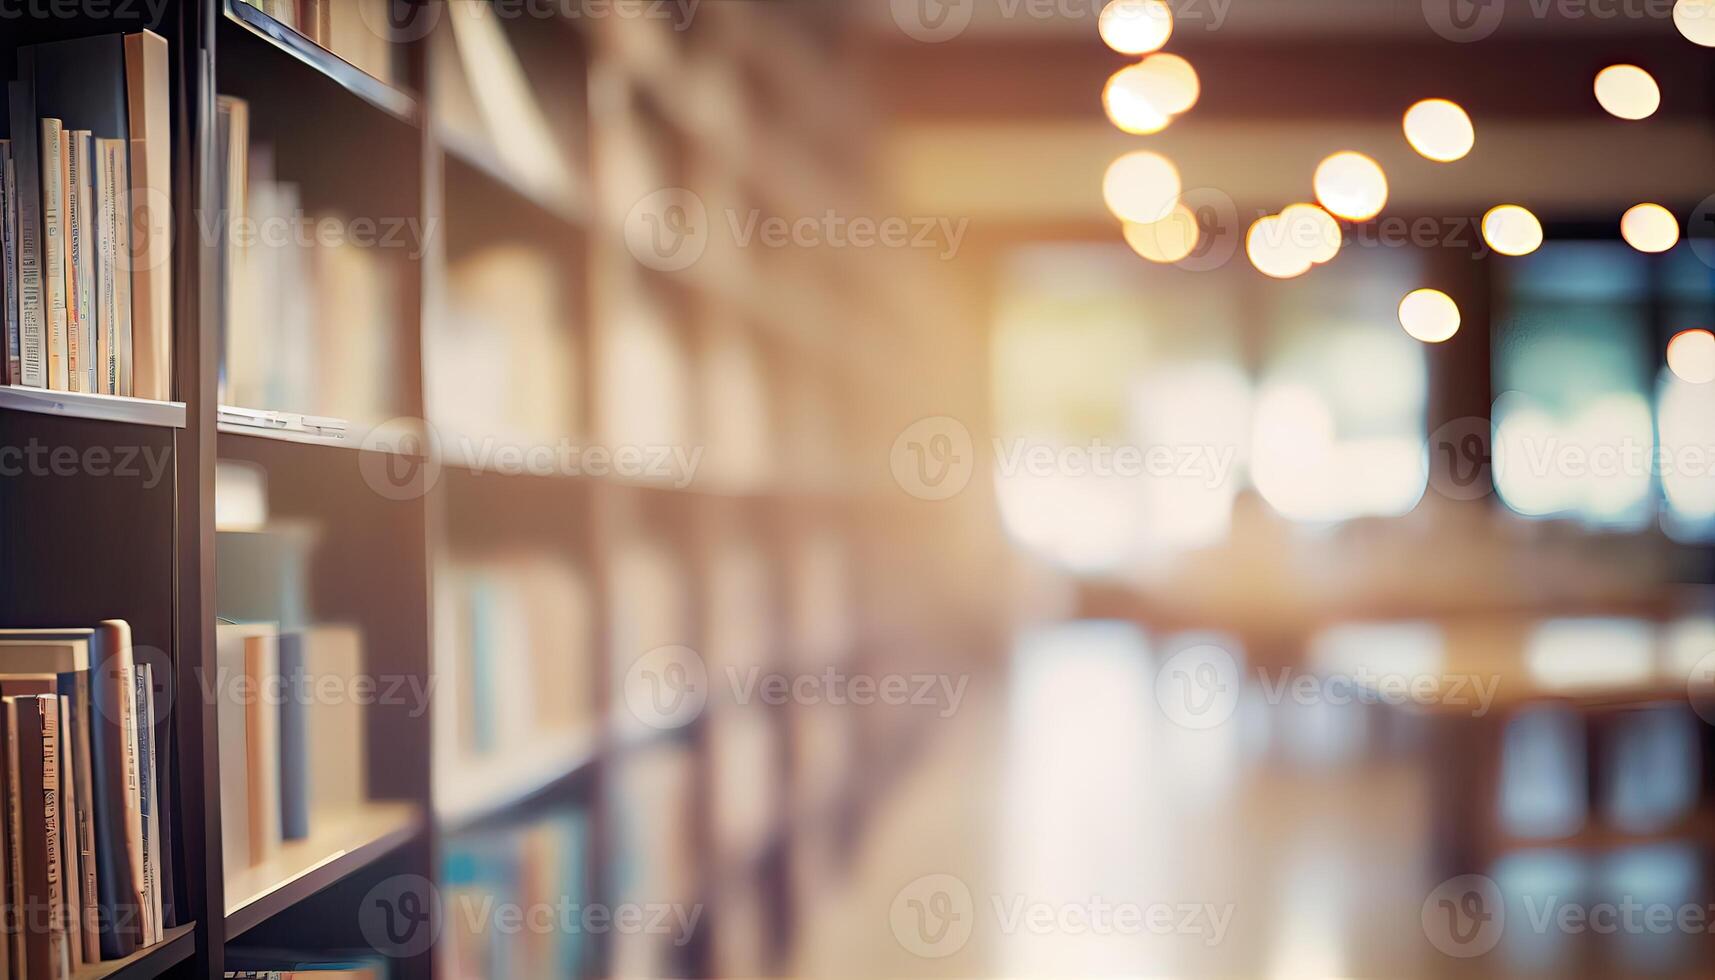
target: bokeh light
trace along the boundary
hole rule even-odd
[[[1307,272],[1313,264],[1309,249],[1302,247],[1292,240],[1289,227],[1280,215],[1269,215],[1258,219],[1250,228],[1246,237],[1246,249],[1248,257],[1257,270],[1270,277],[1280,279],[1294,278]]]
[[[1594,89],[1597,100],[1606,111],[1620,119],[1639,120],[1652,116],[1659,108],[1661,97],[1659,86],[1650,74],[1637,66],[1623,64],[1607,67],[1596,75]]]
[[[1110,48],[1123,54],[1140,55],[1158,50],[1169,40],[1173,30],[1172,12],[1165,0],[1112,0],[1099,15],[1098,28],[1101,37]]]
[[[1646,203],[1634,206],[1625,213],[1621,220],[1621,233],[1626,242],[1640,251],[1648,253],[1666,252],[1677,244],[1680,234],[1678,221],[1670,211],[1658,204]]]
[[[1353,221],[1366,221],[1380,213],[1387,201],[1388,185],[1381,167],[1371,158],[1361,153],[1344,151],[1326,158],[1317,168],[1314,179],[1315,194],[1320,204],[1335,216]]]
[[[1121,68],[1112,75],[1103,90],[1103,106],[1108,119],[1118,128],[1127,133],[1146,135],[1160,132],[1171,122],[1172,116],[1161,108],[1158,96],[1151,92],[1154,80],[1142,63]]]
[[[1125,240],[1138,255],[1152,262],[1164,264],[1176,263],[1190,255],[1199,241],[1200,232],[1196,215],[1183,204],[1179,204],[1170,215],[1159,221],[1145,224],[1126,222],[1123,229]]]
[[[1513,256],[1526,255],[1537,250],[1543,242],[1543,232],[1540,222],[1532,212],[1519,205],[1501,205],[1490,210],[1483,218],[1482,229],[1485,240],[1492,249],[1504,255]]]
[[[1110,211],[1120,220],[1149,225],[1168,216],[1178,204],[1182,187],[1179,173],[1173,163],[1162,155],[1148,151],[1133,151],[1115,160],[1104,175],[1103,196]]]
[[[1441,343],[1456,335],[1461,323],[1461,315],[1457,305],[1449,296],[1438,290],[1425,288],[1412,291],[1402,301],[1399,308],[1399,319],[1407,334],[1424,343]]]
[[[1151,102],[1169,115],[1181,114],[1192,108],[1200,96],[1200,80],[1193,66],[1184,58],[1177,54],[1152,54],[1137,65],[1146,80],[1146,88]]]
[[[1322,264],[1331,260],[1338,254],[1343,238],[1338,222],[1328,212],[1313,204],[1301,203],[1288,206],[1281,213],[1280,217],[1289,242],[1305,251],[1306,255],[1313,264]]]
[[[1675,376],[1690,384],[1705,384],[1715,381],[1715,333],[1705,329],[1694,329],[1681,332],[1672,338],[1667,349],[1668,366]]]
[[[1682,35],[1696,44],[1708,47],[1715,47],[1715,0],[1677,0],[1673,10],[1673,18],[1676,26]]]
[[[1475,137],[1474,127],[1466,111],[1454,102],[1438,98],[1420,101],[1408,109],[1403,119],[1404,130],[1408,141],[1417,152],[1426,158],[1438,162],[1453,162],[1466,156],[1473,149]]]

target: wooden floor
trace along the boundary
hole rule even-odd
[[[809,909],[791,973],[819,977],[1148,976],[1200,977],[1710,976],[1715,942],[1707,932],[1652,931],[1647,923],[1606,933],[1557,925],[1568,908],[1594,911],[1606,903],[1708,911],[1715,898],[1701,891],[1698,855],[1668,844],[1594,855],[1546,849],[1516,853],[1489,871],[1505,898],[1497,940],[1450,947],[1482,956],[1449,957],[1432,942],[1448,938],[1427,856],[1426,781],[1415,751],[1376,751],[1381,735],[1361,710],[1267,705],[1249,691],[1229,723],[1197,732],[1168,723],[1154,701],[1154,672],[1140,638],[1117,627],[1077,624],[1020,638],[1009,678],[986,684],[975,680],[965,704],[941,725],[917,769],[881,805],[840,879]]]

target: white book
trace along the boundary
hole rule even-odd
[[[68,134],[70,141],[69,164],[67,173],[68,195],[67,253],[68,261],[68,342],[71,391],[97,392],[96,324],[98,317],[96,310],[93,219],[92,157],[93,137],[89,130],[77,130]]]
[[[105,166],[102,212],[112,238],[111,275],[104,275],[102,284],[104,302],[110,304],[108,321],[104,324],[106,356],[104,390],[108,394],[127,395],[131,394],[132,277],[124,272],[128,267],[130,251],[130,180],[128,172],[128,147],[125,140],[117,139],[101,139],[96,142]]]
[[[4,304],[3,316],[6,371],[6,380],[12,384],[21,384],[20,308],[22,299],[20,291],[18,243],[18,204],[16,188],[16,169],[12,154],[12,141],[0,139],[0,280],[3,284]]]
[[[41,121],[42,275],[46,328],[47,386],[53,390],[69,390],[68,316],[66,280],[66,185],[65,176],[67,149],[64,145],[62,120],[47,118]]]
[[[40,213],[41,197],[39,127],[34,122],[36,115],[33,56],[27,47],[19,52],[19,78],[8,85],[9,107],[13,128],[14,189],[17,193],[17,241],[19,288],[20,384],[43,389],[47,386],[45,333],[40,242],[41,224]]]

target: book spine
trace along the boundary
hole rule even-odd
[[[46,340],[48,387],[54,390],[68,390],[69,380],[67,357],[67,313],[64,208],[65,186],[64,168],[65,154],[62,144],[63,127],[60,120],[50,118],[41,120],[42,270]]]
[[[103,959],[118,959],[133,953],[141,943],[140,920],[142,901],[132,870],[129,843],[134,825],[129,818],[125,766],[126,750],[125,697],[132,664],[128,626],[121,621],[106,621],[96,631],[91,650],[91,746],[92,780],[95,790],[96,841],[100,916],[101,951]]]
[[[36,121],[33,53],[28,47],[18,50],[18,80],[10,83],[8,91],[18,200],[18,232],[20,363],[20,384],[41,388],[47,387],[45,330],[41,260],[41,199],[39,131]]]
[[[114,239],[117,261],[114,281],[116,314],[111,349],[113,363],[109,366],[110,384],[113,394],[128,395],[132,393],[133,334],[132,323],[134,312],[132,292],[133,277],[130,273],[132,260],[131,233],[131,180],[129,174],[129,149],[120,141],[114,141],[117,146],[111,158],[114,174],[115,214]]]
[[[252,863],[260,863],[277,852],[281,838],[281,816],[279,754],[279,708],[269,692],[276,691],[279,666],[277,638],[271,636],[251,638],[246,645],[246,668],[251,691],[258,693],[244,706],[246,737],[251,856]]]
[[[22,858],[19,827],[22,814],[17,748],[17,722],[15,706],[11,700],[0,700],[0,730],[3,734],[4,752],[0,754],[0,763],[4,768],[4,787],[6,795],[6,809],[4,817],[4,872],[6,896],[4,927],[5,958],[10,976],[22,979],[25,975],[19,926],[22,919]]]
[[[97,315],[94,237],[93,136],[88,130],[72,132],[70,177],[72,216],[69,255],[73,258],[70,294],[75,302],[77,321],[71,337],[80,351],[74,365],[74,383],[84,392],[99,392],[96,329]]]
[[[87,312],[80,289],[82,274],[81,264],[89,258],[81,245],[81,226],[87,216],[79,196],[79,188],[86,175],[80,163],[78,149],[78,131],[62,131],[62,142],[65,147],[64,250],[66,274],[67,353],[68,391],[86,391],[88,351],[83,342],[83,318]]]
[[[124,140],[97,140],[97,246],[99,309],[98,320],[100,356],[98,390],[105,394],[117,394],[117,334],[120,315],[121,257],[117,228],[121,220],[121,178],[116,167],[116,159],[126,152]]]
[[[144,943],[149,944],[159,941],[161,934],[158,915],[158,830],[154,802],[153,755],[154,731],[153,727],[151,666],[137,663],[134,667],[134,701],[137,706],[137,729],[139,772],[139,795],[142,836],[144,915]]]
[[[92,774],[90,741],[92,736],[90,675],[87,669],[60,674],[58,691],[64,700],[68,750],[70,755],[71,785],[77,800],[75,809],[79,876],[77,906],[80,910],[81,953],[85,962],[92,963],[101,960],[98,909],[99,905],[94,806],[95,791]]]
[[[135,689],[136,665],[125,666],[121,685],[123,690],[121,708],[124,732],[124,765],[127,839],[127,858],[130,864],[138,902],[136,912],[140,943],[147,944],[149,935],[147,881],[145,873],[141,788],[138,707]]]
[[[5,380],[8,384],[22,384],[20,322],[22,298],[19,273],[18,224],[18,200],[16,167],[12,154],[12,143],[8,139],[0,153],[0,235],[0,261],[4,267],[0,272],[4,280],[5,306],[4,310]]]
[[[123,394],[162,400],[171,398],[171,363],[172,217],[168,51],[166,39],[145,30],[124,37],[131,153],[132,261],[132,332],[127,361],[122,367]]]
[[[82,871],[79,859],[78,809],[80,805],[74,778],[68,703],[64,697],[56,694],[51,701],[58,731],[55,761],[59,800],[56,828],[60,844],[61,868],[61,916],[65,929],[68,960],[74,969],[82,965],[81,892]]]
[[[279,721],[281,829],[283,840],[296,840],[308,837],[310,828],[307,715],[309,692],[314,679],[306,676],[305,637],[302,633],[290,633],[279,636],[279,668],[284,693],[279,710]]]
[[[14,906],[19,910],[18,928],[25,975],[30,980],[57,980],[70,974],[61,889],[62,873],[59,835],[58,738],[57,697],[28,694],[5,699],[16,717],[15,737],[20,814],[15,826],[20,871],[20,886]]]

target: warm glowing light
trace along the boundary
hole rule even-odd
[[[1277,279],[1295,278],[1309,270],[1313,264],[1309,250],[1299,246],[1291,240],[1290,231],[1280,215],[1270,215],[1258,219],[1249,229],[1246,239],[1247,254],[1255,268],[1264,274]]]
[[[1461,159],[1472,150],[1475,138],[1474,127],[1466,111],[1456,103],[1443,99],[1427,99],[1414,104],[1404,115],[1404,130],[1408,141],[1417,152],[1428,159],[1438,162],[1451,162]]]
[[[1433,289],[1418,289],[1407,295],[1399,306],[1399,319],[1407,334],[1424,343],[1441,343],[1455,335],[1461,325],[1461,315],[1456,303],[1443,292]]]
[[[1379,164],[1364,154],[1348,151],[1329,156],[1317,168],[1314,179],[1314,188],[1318,201],[1335,216],[1353,221],[1366,221],[1380,213],[1387,201],[1388,189],[1386,178]]]
[[[1326,211],[1316,205],[1300,203],[1289,206],[1282,211],[1280,217],[1287,241],[1304,252],[1311,262],[1318,265],[1330,261],[1337,255],[1342,243],[1342,234],[1337,221]]]
[[[1715,333],[1704,329],[1685,330],[1672,338],[1667,349],[1668,366],[1675,376],[1690,384],[1704,384],[1715,381]]]
[[[1173,31],[1172,11],[1164,0],[1112,0],[1099,15],[1098,28],[1101,37],[1110,48],[1123,54],[1140,55],[1158,50],[1167,42]]]
[[[1483,235],[1489,246],[1499,253],[1510,256],[1522,256],[1535,251],[1543,243],[1543,230],[1537,217],[1525,208],[1515,205],[1502,205],[1491,209],[1485,216],[1482,223]]]
[[[1596,98],[1605,110],[1616,117],[1629,120],[1641,120],[1654,114],[1659,107],[1661,97],[1658,85],[1649,73],[1634,65],[1616,65],[1603,69],[1596,77],[1594,87]]]
[[[1182,114],[1192,108],[1200,96],[1200,80],[1193,66],[1184,58],[1175,54],[1153,54],[1144,59],[1138,66],[1145,78],[1150,101],[1160,109],[1170,115]]]
[[[1170,264],[1178,262],[1190,255],[1198,243],[1200,233],[1196,215],[1184,205],[1180,203],[1170,215],[1160,221],[1144,224],[1126,222],[1123,231],[1126,241],[1138,255],[1152,262]]]
[[[1121,220],[1144,224],[1156,222],[1168,216],[1178,204],[1182,186],[1177,168],[1165,157],[1149,151],[1134,151],[1114,160],[1105,174],[1103,185],[1104,200],[1112,213]]]
[[[1715,47],[1715,0],[1678,0],[1673,9],[1673,19],[1681,34],[1696,44],[1708,47]]]
[[[1647,203],[1634,206],[1623,215],[1621,222],[1622,237],[1632,246],[1642,252],[1657,253],[1669,250],[1678,242],[1680,232],[1678,222],[1672,213],[1660,205]]]
[[[1142,135],[1157,133],[1166,128],[1173,118],[1160,107],[1160,101],[1151,93],[1152,77],[1142,64],[1126,66],[1112,75],[1103,90],[1103,106],[1109,120],[1122,131]]]

